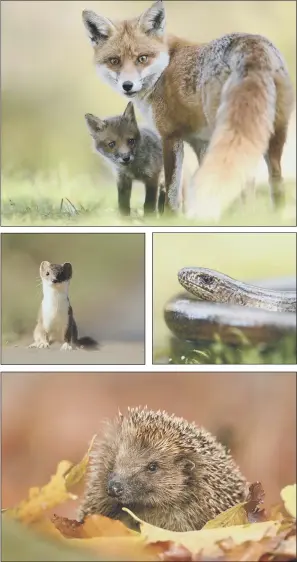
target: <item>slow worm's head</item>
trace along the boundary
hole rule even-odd
[[[188,291],[199,298],[210,301],[217,300],[220,290],[226,283],[226,277],[225,275],[210,269],[204,268],[186,267],[178,271],[178,279],[180,284]]]

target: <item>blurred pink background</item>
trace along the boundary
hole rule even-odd
[[[6,373],[2,375],[2,508],[11,507],[26,497],[29,487],[45,485],[54,473],[58,462],[64,459],[77,463],[87,450],[92,435],[99,432],[104,418],[113,417],[119,409],[124,413],[127,406],[146,405],[153,409],[163,409],[204,426],[216,435],[231,435],[231,445],[234,456],[249,481],[261,480],[266,492],[266,505],[280,501],[280,489],[296,481],[296,373],[164,373]],[[77,501],[54,508],[53,512],[75,518]]]

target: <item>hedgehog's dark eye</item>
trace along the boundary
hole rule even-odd
[[[135,144],[135,140],[133,138],[129,138],[128,141],[128,145],[133,146]]]
[[[46,272],[46,276],[49,276],[49,272]]]
[[[108,143],[108,145],[110,148],[114,148],[115,144],[116,144],[115,141],[112,141]]]
[[[158,468],[158,464],[155,462],[150,463],[147,467],[148,471],[154,473],[152,472],[156,472]]]

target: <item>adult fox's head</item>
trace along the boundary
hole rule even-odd
[[[164,34],[165,28],[165,13],[162,1],[159,0],[137,18],[117,22],[113,22],[106,18],[88,10],[83,11],[83,20],[86,27],[94,49],[94,60],[98,71],[102,78],[118,91],[128,97],[144,94],[152,88],[169,63],[169,54]]]
[[[132,102],[129,102],[123,114],[123,115],[113,117],[102,120],[94,115],[90,114],[85,115],[86,122],[94,144],[95,151],[99,153],[115,165],[120,167],[127,166],[133,162],[140,138],[140,135],[136,119]]]

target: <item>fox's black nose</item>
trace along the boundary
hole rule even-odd
[[[130,160],[130,155],[126,155],[122,157],[123,162],[129,162]]]
[[[118,481],[114,480],[110,480],[108,484],[108,495],[112,496],[113,497],[119,497],[122,495],[123,491],[123,485]]]
[[[130,92],[133,87],[133,83],[129,81],[125,81],[122,85],[122,89],[123,88],[125,92]]]

